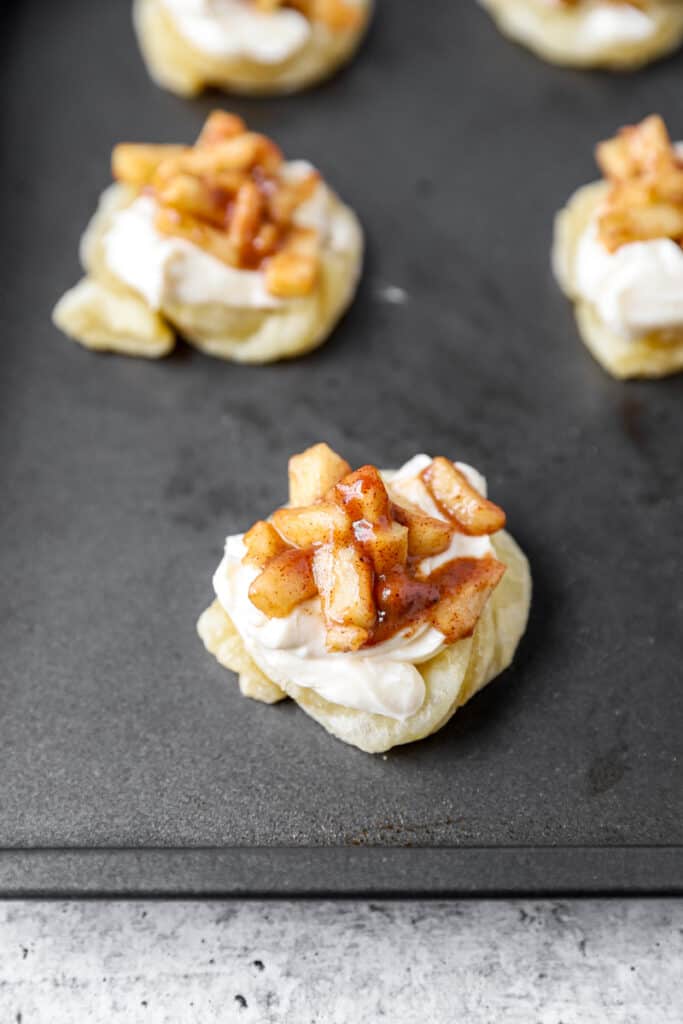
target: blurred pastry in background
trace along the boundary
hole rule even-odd
[[[672,145],[664,121],[655,114],[638,125],[624,128],[615,137],[598,145],[596,153],[603,180],[581,187],[556,218],[553,257],[554,272],[564,292],[573,300],[580,334],[595,358],[615,377],[659,377],[683,370],[683,145]]]
[[[87,276],[61,298],[54,311],[54,321],[61,330],[89,348],[150,357],[163,356],[174,347],[176,332],[209,355],[240,362],[263,363],[303,354],[324,342],[353,298],[362,266],[363,234],[355,214],[345,206],[310,163],[300,160],[287,162],[271,139],[249,130],[239,117],[218,110],[211,114],[194,146],[122,144],[114,148],[112,164],[116,183],[105,191],[81,242],[81,260]]]
[[[205,645],[222,665],[238,674],[242,695],[271,704],[289,697],[334,736],[367,752],[379,752],[423,738],[443,727],[457,709],[510,664],[527,623],[532,583],[525,555],[505,530],[505,512],[486,498],[486,481],[472,466],[418,454],[397,471],[381,471],[369,464],[355,470],[325,444],[317,444],[289,460],[289,503],[244,533],[227,537],[224,556],[214,576],[215,601],[199,618],[198,631]]]
[[[134,0],[134,22],[141,49],[150,74],[159,85],[181,95],[194,95],[210,86],[244,94],[269,94],[293,92],[322,80],[351,58],[362,38],[371,14],[373,0]]]
[[[635,69],[677,49],[683,41],[683,4],[678,0],[478,0],[492,14],[502,32],[515,41],[527,46],[543,59],[556,64],[578,67],[599,67],[617,70]]]

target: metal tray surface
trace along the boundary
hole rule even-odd
[[[174,98],[149,83],[133,39],[128,3],[24,0],[3,10],[1,474],[0,889],[5,893],[415,893],[683,891],[681,752],[681,406],[683,379],[618,384],[597,366],[579,342],[570,309],[552,281],[548,258],[553,214],[574,188],[595,177],[592,146],[619,125],[658,110],[683,138],[680,97],[682,54],[633,76],[575,73],[546,66],[501,38],[476,3],[383,3],[356,62],[327,84],[305,95],[262,101]],[[194,631],[226,534],[242,529],[285,499],[287,456],[324,438],[353,462],[394,466],[420,450],[461,458],[481,468],[531,561],[536,588],[530,624],[513,667],[428,741],[373,758],[332,739],[293,704],[269,708],[241,698],[233,679],[206,654]],[[76,280],[78,239],[109,176],[109,153],[116,140],[190,140],[213,105],[231,106],[281,142],[287,154],[311,158],[358,212],[368,233],[367,267],[356,303],[327,346],[306,359],[260,369],[209,360],[186,346],[159,363],[92,355],[59,335],[49,322],[52,304]]]

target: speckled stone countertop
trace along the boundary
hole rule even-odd
[[[593,901],[556,902],[488,901],[415,903],[59,902],[9,902],[0,904],[0,1023],[5,1024],[81,1024],[194,1021],[248,1024],[341,1024],[389,1019],[395,1024],[406,1022],[512,1022],[516,1024],[679,1024],[683,1019],[683,901]]]

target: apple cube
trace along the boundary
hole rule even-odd
[[[291,504],[295,506],[304,506],[309,505],[321,498],[341,479],[351,471],[349,464],[336,453],[326,443],[319,443],[290,458],[288,467],[289,475],[289,496]]]
[[[326,647],[329,652],[350,652],[358,650],[366,644],[370,637],[370,631],[356,626],[344,626],[333,623],[326,628]]]
[[[347,509],[352,521],[364,520],[372,524],[378,524],[390,519],[390,503],[386,488],[378,471],[374,466],[366,465],[356,471],[345,476],[337,485],[335,489],[340,499]]]
[[[300,548],[309,548],[316,545],[329,543],[333,541],[343,542],[349,539],[351,527],[350,521],[343,508],[331,501],[320,501],[315,504],[299,508],[282,508],[273,513],[272,522],[280,534],[290,543]]]
[[[451,461],[442,457],[437,457],[422,472],[421,477],[435,500],[445,514],[455,521],[460,529],[468,535],[481,535],[494,533],[503,528],[506,520],[504,511],[498,506],[481,495]]]
[[[287,544],[271,524],[265,521],[257,521],[244,536],[243,541],[247,550],[244,561],[263,569],[270,560],[288,549]]]
[[[365,520],[360,520],[354,524],[354,535],[367,555],[371,558],[376,574],[386,574],[398,566],[405,566],[408,555],[408,528],[397,521],[379,525],[374,525]]]
[[[211,112],[207,117],[196,144],[202,146],[214,145],[247,131],[246,123],[237,115],[217,109]]]
[[[505,572],[505,566],[494,558],[474,559],[463,558],[444,568],[450,575],[449,583],[438,602],[431,610],[430,616],[432,623],[445,637],[450,644],[472,634],[486,603]]]
[[[180,157],[188,152],[188,147],[176,145],[165,145],[120,143],[114,149],[112,155],[112,172],[115,179],[126,184],[140,188],[149,184],[153,179],[160,165],[169,160]]]
[[[310,553],[298,550],[287,550],[278,555],[270,561],[249,588],[249,598],[256,607],[270,618],[285,618],[301,603],[315,596],[317,589],[313,574]]]
[[[408,555],[421,559],[441,554],[449,547],[453,534],[453,527],[447,522],[422,513],[409,510],[401,506],[394,506],[394,517],[406,526],[408,531]]]
[[[313,573],[321,599],[324,617],[328,626],[340,625],[369,630],[375,625],[376,615],[373,593],[373,572],[369,561],[364,558],[353,544],[345,546],[326,544],[316,549],[313,559]]]

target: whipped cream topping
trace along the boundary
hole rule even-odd
[[[152,196],[142,194],[129,206],[115,214],[104,239],[105,258],[110,270],[121,280],[141,295],[153,309],[158,310],[170,304],[200,305],[215,304],[233,308],[273,309],[295,300],[282,300],[267,291],[264,273],[260,270],[245,270],[232,267],[187,240],[162,234],[155,228],[156,202]],[[326,184],[320,181],[311,197],[294,212],[293,224],[316,228],[319,232],[321,244],[337,251],[346,251],[354,245],[352,225],[335,204],[335,197]],[[283,166],[280,173],[287,181],[303,178],[313,169],[307,161],[291,161]]]
[[[242,535],[227,537],[224,557],[214,576],[213,583],[218,600],[232,620],[253,660],[270,679],[281,684],[289,682],[313,690],[328,701],[345,707],[404,720],[418,711],[425,698],[425,684],[416,666],[436,656],[446,645],[444,635],[427,623],[401,631],[386,641],[364,650],[347,653],[329,653],[325,645],[326,633],[318,596],[301,604],[285,619],[268,618],[251,603],[248,595],[249,587],[260,570],[241,562],[245,552]],[[382,474],[390,496],[398,503],[409,501],[433,517],[446,520],[418,476],[431,461],[428,455],[417,455],[397,471]],[[423,560],[420,569],[427,573],[455,558],[493,556],[494,552],[489,536],[471,537],[456,532],[448,549],[440,555]],[[474,487],[486,495],[486,481],[477,471],[463,463],[456,463]]]
[[[589,7],[582,16],[579,32],[579,37],[583,45],[588,49],[597,49],[614,44],[636,42],[647,39],[654,33],[656,26],[654,19],[645,12],[627,4],[608,4],[598,3]]]
[[[556,11],[561,10],[575,20],[575,42],[587,52],[598,52],[611,45],[641,41],[649,38],[656,30],[656,22],[649,14],[626,3],[621,4],[607,3],[597,0],[581,4],[578,8],[565,8],[556,0],[541,0],[542,6]],[[532,15],[530,11],[529,16],[530,23]]]
[[[575,268],[575,287],[580,296],[594,306],[600,318],[615,334],[633,340],[655,331],[665,331],[683,328],[683,249],[675,242],[666,238],[629,243],[610,253],[601,242],[598,233],[597,215],[586,228],[577,246]]]
[[[226,60],[244,58],[266,65],[278,64],[292,57],[307,44],[311,33],[311,26],[308,20],[296,10],[280,8],[270,13],[260,12],[244,0],[162,0],[163,5],[171,16],[178,31],[189,43],[209,57]]]

